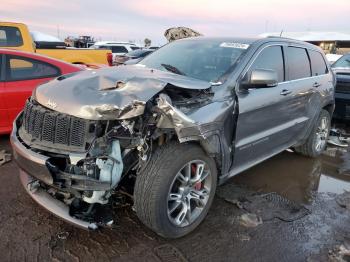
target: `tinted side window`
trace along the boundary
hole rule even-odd
[[[288,65],[289,73],[289,80],[294,80],[309,77],[311,76],[311,71],[309,59],[306,52],[306,49],[302,48],[294,47],[287,47],[286,50],[286,60]]]
[[[13,81],[18,80],[25,80],[50,77],[58,76],[61,72],[57,68],[47,63],[40,61],[28,58],[21,57],[15,56],[8,56],[7,63],[7,80]]]
[[[272,46],[266,48],[261,52],[253,63],[250,69],[250,71],[257,69],[268,69],[276,71],[278,75],[278,79],[280,83],[284,81],[284,64],[282,51],[282,47],[280,46]]]
[[[328,69],[322,55],[318,52],[316,51],[308,50],[311,61],[312,73],[313,76],[316,76],[328,73]]]
[[[10,46],[15,47],[23,45],[23,42],[21,34],[18,28],[14,27],[6,26],[0,26],[0,46]]]
[[[126,53],[129,51],[123,46],[112,46],[112,53]]]

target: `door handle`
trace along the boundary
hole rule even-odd
[[[292,91],[285,89],[281,91],[280,95],[286,96],[287,95],[291,94],[292,92]]]
[[[317,82],[316,81],[313,85],[313,87],[317,88],[321,86],[321,84]]]

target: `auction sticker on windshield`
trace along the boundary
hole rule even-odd
[[[236,48],[239,49],[247,49],[249,46],[249,44],[236,43],[228,42],[224,42],[220,44],[220,48],[221,47]]]

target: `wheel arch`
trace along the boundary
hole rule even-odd
[[[330,115],[331,117],[331,119],[335,108],[335,104],[333,103],[328,103],[327,105],[323,106],[324,107],[321,109],[327,110]]]
[[[212,131],[201,136],[194,136],[182,137],[180,138],[175,130],[171,134],[170,138],[164,139],[164,135],[168,136],[169,133],[165,134],[164,133],[156,139],[159,147],[164,143],[168,143],[175,142],[180,144],[184,143],[197,145],[202,148],[203,151],[210,157],[214,159],[219,176],[224,173],[225,164],[224,160],[225,161],[228,153],[223,150],[224,147],[228,152],[228,146],[224,143],[225,139],[221,137],[221,132],[218,130]]]

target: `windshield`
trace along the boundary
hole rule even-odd
[[[194,78],[210,82],[215,82],[230,69],[232,69],[232,67],[241,55],[245,52],[249,45],[239,43],[225,42],[216,39],[214,40],[197,40],[195,39],[191,40],[187,39],[183,40],[175,41],[161,48],[144,58],[140,63],[150,68],[171,72],[177,74],[185,75]]]
[[[332,65],[333,68],[350,68],[350,55],[345,55],[343,56]]]

